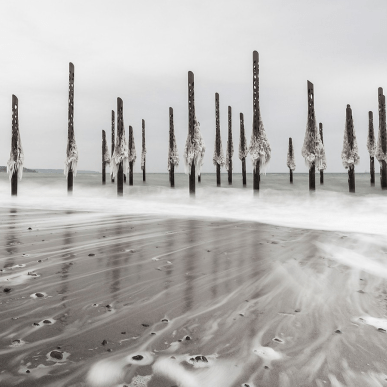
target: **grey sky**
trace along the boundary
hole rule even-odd
[[[38,1],[22,0],[17,2],[1,1],[0,46],[1,57],[0,88],[0,125],[2,136],[0,144],[0,165],[5,165],[9,157],[11,138],[11,97],[14,93],[19,99],[19,117],[21,137],[25,155],[25,166],[35,168],[64,168],[67,134],[68,63],[73,61],[75,68],[75,96],[74,125],[79,154],[79,169],[100,170],[102,128],[110,135],[110,117],[118,96],[124,100],[124,119],[127,135],[129,125],[133,126],[138,159],[134,171],[140,172],[141,132],[141,118],[146,120],[147,172],[166,172],[168,148],[168,107],[174,107],[175,131],[181,163],[176,172],[183,172],[182,154],[187,134],[187,74],[190,69],[195,75],[196,114],[207,146],[203,172],[215,172],[212,162],[215,134],[215,91],[220,94],[221,132],[224,151],[227,139],[227,105],[233,110],[234,172],[241,172],[238,156],[239,132],[239,113],[244,112],[247,136],[250,141],[252,116],[252,51],[257,50],[260,55],[260,102],[262,119],[272,148],[272,159],[268,172],[285,172],[288,137],[292,137],[296,155],[297,172],[307,172],[301,153],[306,124],[307,108],[306,80],[314,83],[316,119],[324,124],[324,138],[329,172],[346,172],[341,163],[341,154],[346,105],[351,104],[361,160],[356,169],[360,173],[370,168],[366,142],[369,109],[374,112],[375,132],[378,127],[377,87],[383,87],[387,90],[387,51],[385,47],[387,32],[387,2],[383,0],[364,1],[311,0],[224,1],[149,0],[135,1]]]

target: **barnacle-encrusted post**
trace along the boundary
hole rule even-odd
[[[173,108],[169,107],[169,144],[168,161],[169,179],[171,187],[174,187],[174,167],[179,165],[179,158],[178,154],[176,141],[174,133],[173,109]]]
[[[232,158],[234,149],[233,149],[232,128],[232,110],[231,106],[228,106],[228,139],[227,143],[226,160],[226,169],[228,172],[228,182],[230,186],[232,183]]]
[[[355,132],[353,123],[352,112],[350,105],[347,105],[346,112],[346,119],[344,135],[342,155],[341,154],[343,165],[348,171],[348,176],[349,192],[355,192],[355,174],[354,167],[358,162],[360,158],[358,154],[358,150]]]
[[[296,168],[294,156],[294,151],[292,143],[292,138],[289,138],[289,144],[287,158],[287,165],[289,169],[290,173],[290,183],[293,183],[293,172],[295,169]]]
[[[129,126],[129,152],[128,156],[129,166],[129,185],[133,187],[133,173],[134,165],[136,158],[136,153],[134,140],[133,135],[133,130],[132,126]]]
[[[326,164],[324,162],[322,166],[320,163],[320,185],[323,185],[324,183],[324,169],[326,168]],[[322,146],[324,146],[323,137],[323,124],[321,123],[319,123],[319,133],[321,141]]]
[[[110,165],[111,159],[108,148],[108,145],[106,139],[106,133],[103,129],[102,132],[102,184],[106,184],[106,165]]]
[[[200,174],[201,166],[203,165],[203,161],[205,150],[205,146],[200,130],[200,124],[197,120],[195,114],[194,85],[194,75],[190,70],[188,73],[188,101],[189,123],[189,129],[184,151],[185,169],[185,173],[189,175],[189,191],[191,195],[195,195],[195,176]]]
[[[260,176],[260,168],[265,166],[270,160],[271,154],[271,150],[262,121],[260,113],[259,100],[259,59],[258,52],[254,50],[253,55],[253,127],[250,146],[249,149],[253,165],[253,190],[259,190]]]
[[[242,172],[243,186],[246,186],[246,158],[248,154],[247,142],[246,140],[244,126],[244,117],[243,113],[240,113],[240,133],[239,154],[239,159],[241,160],[242,164]]]
[[[124,131],[123,122],[123,102],[121,98],[117,98],[117,133],[115,142],[114,151],[111,162],[112,174],[113,178],[117,179],[117,196],[123,196],[123,192],[124,172],[127,168],[127,151],[125,145]]]
[[[222,146],[220,130],[219,107],[219,94],[215,92],[215,116],[216,126],[215,147],[213,159],[213,163],[216,167],[217,185],[217,186],[221,186],[221,177],[220,173],[221,167],[225,165],[225,163]]]
[[[102,130],[102,184],[105,185],[106,183],[106,168],[105,157],[106,139],[106,134],[104,130]]]
[[[370,182],[371,186],[375,186],[375,173],[374,160],[376,149],[376,144],[374,132],[373,117],[373,112],[369,110],[369,123],[367,141],[367,147],[370,157]]]
[[[18,182],[19,178],[21,181],[23,171],[24,155],[21,143],[19,128],[18,111],[18,98],[14,95],[12,95],[12,134],[11,147],[10,158],[7,164],[7,170],[9,177],[11,181],[11,196],[17,196]]]
[[[65,168],[64,173],[67,178],[67,183],[68,193],[72,195],[73,187],[73,177],[76,176],[78,158],[78,154],[77,147],[75,140],[73,123],[74,113],[74,66],[70,61],[69,66],[69,88],[68,111],[68,133],[67,152],[67,156],[65,164]]]
[[[194,142],[193,144],[194,139],[195,121],[195,112],[194,89],[194,76],[193,72],[189,71],[188,74],[188,104],[189,126],[189,145],[194,147]],[[190,194],[195,194],[195,163],[193,159],[190,168],[189,175],[189,190]]]
[[[376,151],[375,155],[380,164],[380,173],[381,189],[387,189],[387,167],[386,163],[387,159],[386,147],[387,143],[386,128],[386,114],[385,97],[383,94],[383,90],[380,86],[378,89],[379,119],[379,131],[378,142]]]
[[[315,170],[325,169],[326,165],[325,152],[317,126],[316,122],[314,104],[314,85],[309,81],[307,81],[308,112],[306,129],[303,147],[302,150],[302,154],[309,169],[309,190],[315,190]]]
[[[113,109],[111,112],[111,156],[113,156],[115,145],[115,113]],[[114,183],[114,177],[111,170],[111,182]]]
[[[314,108],[314,87],[311,82],[307,81],[308,95],[308,113],[307,132],[305,136],[305,141],[308,141],[309,150],[310,156],[315,156],[314,151],[315,144],[316,138],[316,134],[315,125],[316,127]],[[312,157],[308,159],[309,165],[309,190],[315,190],[315,159],[316,158]]]
[[[146,180],[146,154],[145,135],[145,121],[146,120],[142,119],[142,144],[141,163],[141,168],[143,172],[143,182],[147,181]]]

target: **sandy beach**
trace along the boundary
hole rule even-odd
[[[15,209],[1,208],[0,341],[0,386],[141,386],[156,387],[243,386],[387,386],[387,376],[385,348],[387,343],[386,294],[387,267],[385,263],[386,237],[344,232],[317,231],[225,219],[189,218],[148,215],[117,215],[92,212]]]

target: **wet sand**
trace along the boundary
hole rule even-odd
[[[290,386],[387,386],[387,263],[387,242],[384,236],[299,229],[234,220],[170,218],[152,215],[121,216],[91,212],[30,210],[1,208],[0,213],[0,386],[132,386],[165,387]]]

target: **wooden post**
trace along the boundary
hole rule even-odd
[[[142,119],[142,152],[144,152],[146,151],[145,140],[145,121],[146,120]],[[144,156],[144,165],[142,166],[143,174],[143,182],[147,181],[146,180],[146,169],[145,158],[145,154]],[[141,161],[142,163],[142,160]]]
[[[246,145],[245,142],[244,120],[244,116],[243,113],[240,113],[240,133],[241,149],[244,150]],[[242,161],[242,175],[243,185],[245,188],[246,184],[246,161],[244,156],[241,161]]]
[[[123,102],[121,98],[117,98],[117,136],[120,142],[123,140]],[[123,161],[121,161],[118,168],[117,177],[117,195],[119,196],[123,196],[124,171],[123,170]]]
[[[323,143],[323,124],[321,123],[319,123],[319,132],[322,143]],[[324,183],[324,172],[321,168],[320,173],[320,185],[323,185]]]
[[[169,153],[172,153],[174,148],[174,129],[173,112],[173,108],[169,107]],[[169,159],[169,175],[170,185],[173,189],[174,185],[174,164]]]
[[[111,112],[111,136],[112,134],[111,141],[111,155],[113,156],[114,151],[115,147],[115,114],[113,109]],[[114,183],[114,178],[112,174],[111,178],[111,182]],[[112,161],[113,163],[113,160]]]
[[[259,56],[257,51],[254,51],[253,54],[253,132],[255,137],[257,138],[259,134],[259,119],[260,115],[259,98]],[[258,158],[253,168],[253,190],[259,190],[260,176],[260,162]]]
[[[292,157],[294,156],[293,153],[292,138],[289,138],[289,152],[291,159],[293,159]],[[293,172],[291,168],[289,168],[290,174],[290,183],[293,184]]]
[[[314,88],[313,84],[309,81],[307,81],[308,103],[308,127],[309,131],[313,131],[313,136],[315,135],[314,130],[314,129],[316,125],[315,121],[314,106]],[[309,170],[309,190],[315,190],[315,162],[313,162]]]
[[[129,164],[129,185],[132,186],[133,186],[133,161],[130,161]],[[129,126],[129,154],[131,150],[133,143],[133,130],[132,126]]]
[[[228,162],[228,181],[229,185],[232,185],[232,146],[233,142],[232,137],[232,111],[231,106],[228,106],[228,153],[229,157]]]
[[[219,108],[219,94],[215,92],[215,109],[216,129],[216,150],[217,156],[219,156],[221,150],[220,145],[221,138],[220,133],[220,129]],[[216,168],[217,187],[221,186],[221,175],[220,170],[221,172],[221,167],[219,163],[217,163]]]
[[[192,143],[194,136],[195,105],[194,94],[194,76],[193,72],[189,71],[188,74],[188,102],[189,124],[189,135],[191,143]],[[192,161],[191,170],[189,176],[189,191],[191,195],[195,195],[195,160]]]
[[[354,130],[353,124],[352,111],[349,104],[348,106],[347,104],[346,113],[346,123],[347,131],[348,143],[351,150],[353,149],[354,138],[353,137],[353,128]],[[354,164],[348,167],[348,174],[349,192],[355,192],[355,177]]]
[[[106,139],[106,134],[104,130],[102,130],[102,184],[105,185],[106,183],[106,166],[105,157]]]
[[[13,154],[15,164],[17,162],[18,148],[19,127],[18,114],[18,98],[14,95],[12,95],[12,136],[11,145],[12,149],[11,153]],[[18,184],[18,169],[16,166],[11,178],[11,196],[17,196]]]
[[[174,164],[171,163],[170,168],[169,174],[170,176],[170,185],[173,189],[174,187]]]
[[[70,153],[71,141],[74,137],[73,117],[74,113],[74,65],[70,61],[69,66],[69,89],[68,112],[68,134],[67,153],[68,157]],[[68,171],[67,182],[68,194],[71,195],[73,191],[73,172],[71,164]]]
[[[374,156],[370,156],[370,184],[371,186],[375,186],[375,171],[374,160]],[[374,138],[374,133],[373,116],[373,112],[371,111],[369,111],[369,131],[368,136],[372,135],[372,138]]]
[[[380,87],[378,90],[379,115],[379,126],[382,150],[385,155],[386,153],[387,138],[386,133],[386,118],[385,101],[385,97],[383,94],[383,89]],[[382,160],[380,168],[380,174],[381,186],[382,190],[387,189],[387,168],[386,161]]]

